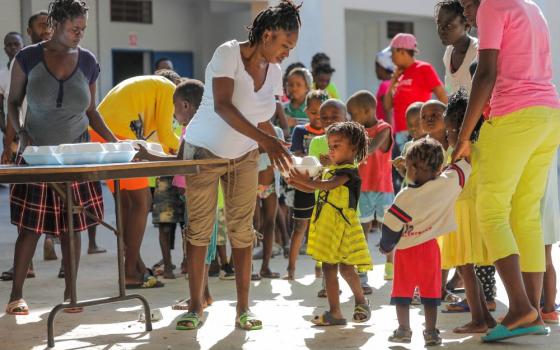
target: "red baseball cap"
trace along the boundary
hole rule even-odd
[[[417,45],[417,41],[414,35],[406,33],[399,33],[391,40],[390,47],[393,48],[400,49],[413,50],[418,53]]]

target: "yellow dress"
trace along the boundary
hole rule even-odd
[[[489,259],[488,254],[480,231],[478,227],[476,212],[476,192],[478,173],[477,168],[477,159],[479,150],[475,143],[472,146],[472,172],[455,204],[455,214],[457,225],[457,230],[441,237],[438,241],[440,243],[442,264],[442,269],[448,269],[468,264],[472,264],[483,266],[493,264]]]
[[[323,174],[323,179],[327,180],[338,174],[350,175],[350,180],[345,184],[329,191],[319,191],[317,202],[311,218],[307,251],[310,256],[317,261],[333,264],[357,265],[360,271],[372,269],[372,261],[368,247],[356,210],[358,202],[361,183],[356,165],[354,165],[330,166]]]

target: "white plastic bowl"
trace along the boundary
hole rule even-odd
[[[316,157],[312,156],[307,156],[305,157],[293,157],[293,167],[300,172],[303,173],[307,172],[312,178],[320,174],[322,167],[321,163]]]

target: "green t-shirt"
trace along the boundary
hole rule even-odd
[[[321,154],[328,154],[328,145],[326,137],[326,135],[322,135],[316,137],[312,139],[309,148],[309,154],[310,156],[314,156],[318,159],[319,159]]]
[[[294,108],[289,101],[283,105],[285,114],[288,116],[296,119],[298,125],[303,125],[309,122],[309,118],[306,112],[305,113],[306,104],[304,103],[298,108]]]

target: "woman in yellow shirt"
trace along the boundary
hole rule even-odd
[[[111,90],[99,105],[98,109],[109,129],[120,139],[141,139],[160,143],[166,152],[173,153],[179,148],[179,139],[173,129],[174,100],[175,84],[163,77],[154,75],[133,77],[120,83]],[[123,218],[125,230],[125,243],[126,249],[125,266],[127,287],[132,288],[140,286],[147,287],[158,287],[163,285],[155,279],[146,274],[147,270],[140,257],[140,249],[146,225],[147,218],[151,204],[151,196],[148,186],[148,178],[137,178],[121,180]],[[93,141],[105,142],[102,138],[94,132],[90,131]],[[108,181],[109,188],[114,192],[113,181]],[[144,275],[139,283],[138,278],[139,273]]]

